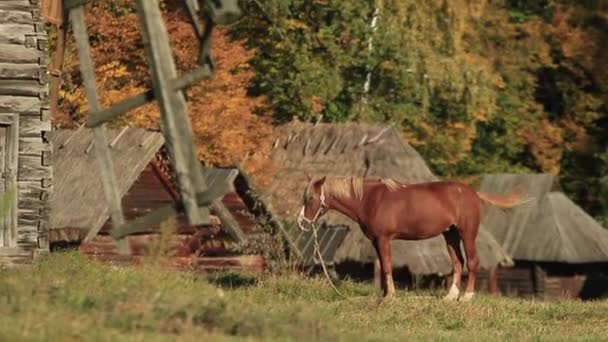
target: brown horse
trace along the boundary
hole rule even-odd
[[[392,275],[391,249],[390,242],[395,239],[410,240],[421,240],[443,234],[453,267],[453,278],[450,290],[444,299],[455,300],[459,298],[459,290],[464,261],[460,249],[460,242],[463,242],[469,274],[465,292],[460,300],[467,301],[473,297],[479,261],[475,243],[481,219],[481,203],[486,202],[504,208],[511,208],[522,203],[523,194],[514,193],[503,196],[491,195],[478,192],[466,184],[454,181],[442,181],[414,184],[404,184],[388,179],[369,179],[346,177],[323,177],[318,180],[309,182],[304,194],[303,205],[297,220],[300,228],[304,229],[304,224],[312,225],[329,210],[335,210],[350,218],[359,224],[364,235],[371,240],[377,253],[381,266],[383,294],[385,298],[394,298],[395,290]]]

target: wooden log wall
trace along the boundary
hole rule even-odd
[[[12,116],[16,119],[12,127],[17,128],[15,135],[18,146],[16,159],[13,163],[15,181],[17,185],[17,202],[12,211],[16,219],[14,224],[15,236],[9,246],[0,247],[0,263],[27,263],[38,253],[48,251],[48,219],[50,208],[50,197],[52,190],[52,168],[50,164],[51,145],[44,135],[51,130],[47,78],[47,34],[41,17],[39,0],[10,0],[0,2],[0,116],[7,117]]]

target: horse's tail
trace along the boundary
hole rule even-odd
[[[503,195],[497,195],[477,192],[478,198],[482,201],[502,208],[509,209],[513,208],[522,204],[530,202],[535,199],[527,196],[526,191],[522,188],[518,188],[507,194]]]

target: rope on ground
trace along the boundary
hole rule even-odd
[[[320,247],[317,234],[317,229],[316,224],[312,226],[314,241],[314,247],[315,253],[318,257],[323,269],[325,275],[333,290],[341,297],[345,299],[349,298],[339,291],[333,282],[328,272],[324,261],[320,250]]]

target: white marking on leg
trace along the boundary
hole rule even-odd
[[[457,285],[453,282],[450,289],[448,293],[444,298],[446,300],[454,300],[458,299],[459,293],[459,289]]]
[[[471,300],[474,296],[475,292],[465,292],[465,294],[459,299],[462,301],[466,302]]]

